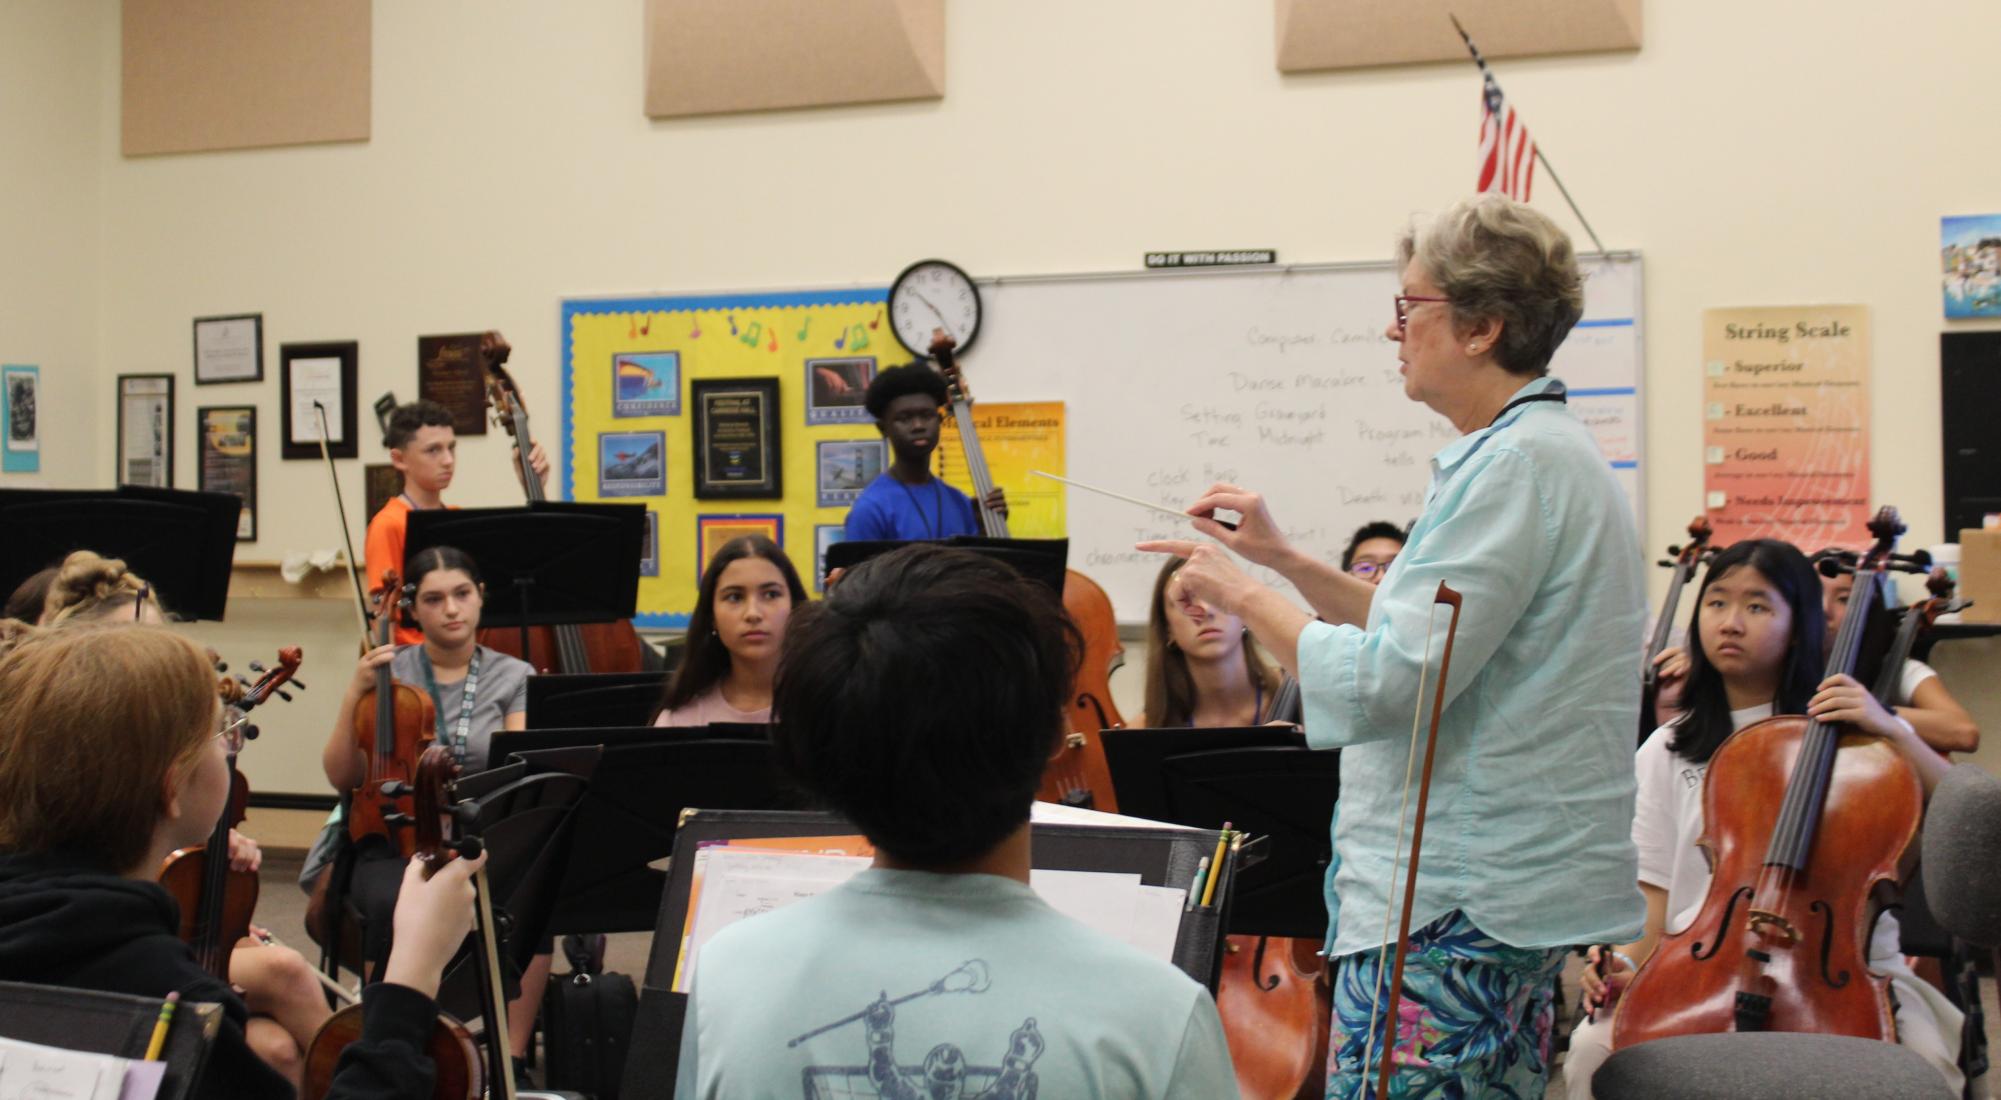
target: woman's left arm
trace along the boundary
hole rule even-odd
[[[1807,715],[1822,722],[1847,724],[1867,733],[1887,739],[1899,750],[1917,773],[1927,797],[1950,766],[1942,755],[1923,741],[1909,722],[1885,709],[1870,691],[1850,675],[1832,676],[1823,681],[1807,707]]]

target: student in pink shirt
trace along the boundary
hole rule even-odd
[[[792,610],[808,599],[794,565],[780,547],[763,536],[744,536],[727,542],[712,558],[704,573],[695,610],[689,620],[686,646],[679,666],[669,680],[653,725],[671,727],[701,726],[716,723],[769,723],[774,678],[786,624]]]

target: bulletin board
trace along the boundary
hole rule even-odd
[[[648,553],[643,560],[636,621],[647,628],[683,628],[696,601],[700,569],[715,548],[738,534],[764,533],[785,548],[810,590],[816,588],[818,558],[840,536],[850,503],[888,463],[887,450],[862,404],[862,392],[877,370],[910,360],[884,322],[886,287],[803,292],[565,299],[561,306],[562,390],[561,485],[565,500],[639,502],[648,507]],[[781,497],[696,499],[694,381],[777,379],[775,442]]]

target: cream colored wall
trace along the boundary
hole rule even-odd
[[[0,6],[0,175],[0,362],[34,364],[41,369],[42,453],[39,473],[0,474],[0,487],[88,487],[98,482],[100,450],[108,451],[112,432],[96,428],[98,379],[97,336],[101,170],[97,142],[111,95],[98,70],[112,24],[103,17],[103,5],[62,0],[12,0]]]
[[[496,326],[508,334],[533,409],[554,412],[557,298],[576,293],[882,283],[909,259],[942,254],[981,274],[1132,268],[1148,248],[1276,246],[1286,261],[1381,259],[1403,219],[1457,199],[1473,182],[1478,80],[1468,64],[1281,77],[1272,66],[1271,5],[1239,0],[1019,0],[951,5],[944,101],[649,123],[641,114],[640,0],[579,4],[441,0],[375,6],[374,137],[366,144],[128,160],[118,156],[115,118],[100,116],[95,169],[29,166],[0,183],[75,205],[100,190],[94,226],[36,230],[35,251],[63,259],[71,238],[98,238],[93,407],[108,425],[116,371],[179,371],[182,425],[196,404],[254,399],[262,409],[261,538],[239,556],[263,560],[335,540],[322,469],[277,460],[276,343],[287,340],[359,339],[363,405],[385,389],[413,397],[416,335]],[[1812,7],[1679,0],[1649,5],[1641,53],[1501,62],[1499,76],[1608,245],[1645,253],[1649,535],[1657,550],[1699,509],[1699,316],[1709,306],[1814,302],[1865,302],[1874,328],[1875,498],[1902,505],[1917,545],[1939,540],[1937,217],[1994,209],[2001,148],[1989,139],[1989,46],[2001,32],[2001,9],[1984,0],[1950,0],[1913,10],[1845,0]],[[187,383],[189,318],[242,309],[264,312],[272,377],[262,385],[195,389]],[[464,443],[458,502],[515,500],[498,437]],[[71,14],[55,30],[96,43],[97,102],[116,102],[116,5],[101,0],[97,25]],[[0,125],[71,132],[10,95]],[[108,481],[110,443],[77,436],[81,464]],[[193,486],[194,439],[179,432],[181,485]],[[1546,175],[1535,203],[1571,225]],[[12,47],[51,74],[88,72]],[[303,640],[344,653],[339,626]],[[361,497],[359,462],[342,473],[350,503]],[[1990,727],[2001,730],[2001,701],[1987,699]]]

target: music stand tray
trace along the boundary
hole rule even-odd
[[[440,545],[461,549],[476,561],[486,585],[482,627],[523,627],[523,652],[527,652],[526,626],[608,622],[631,618],[635,612],[645,519],[644,505],[561,502],[533,502],[522,507],[415,511],[409,514],[402,576],[408,577],[407,562],[423,550]]]
[[[1338,752],[1307,749],[1302,733],[1278,727],[1261,726],[1244,728],[1108,729],[1101,736],[1121,813],[1200,828],[1214,828],[1227,821],[1240,830],[1269,838],[1267,856],[1260,864],[1243,866],[1233,899],[1228,932],[1323,940],[1328,922],[1324,898],[1324,875],[1331,858],[1330,825],[1338,792]]]
[[[153,586],[160,602],[182,620],[223,620],[236,542],[237,519],[243,502],[235,495],[126,486],[116,490],[0,490],[0,530],[8,533],[0,542],[0,591],[9,592],[34,573],[59,562],[69,553],[83,548],[124,561],[132,571]]]
[[[1068,539],[1006,539],[971,536],[955,536],[938,542],[943,545],[969,550],[1008,565],[1030,579],[1039,582],[1061,597],[1067,572]],[[836,543],[827,548],[826,568],[851,568],[869,559],[910,544],[907,540],[857,540]]]
[[[662,671],[630,673],[537,674],[527,680],[527,725],[528,729],[600,727],[638,728],[646,725],[655,716],[668,674]]]

